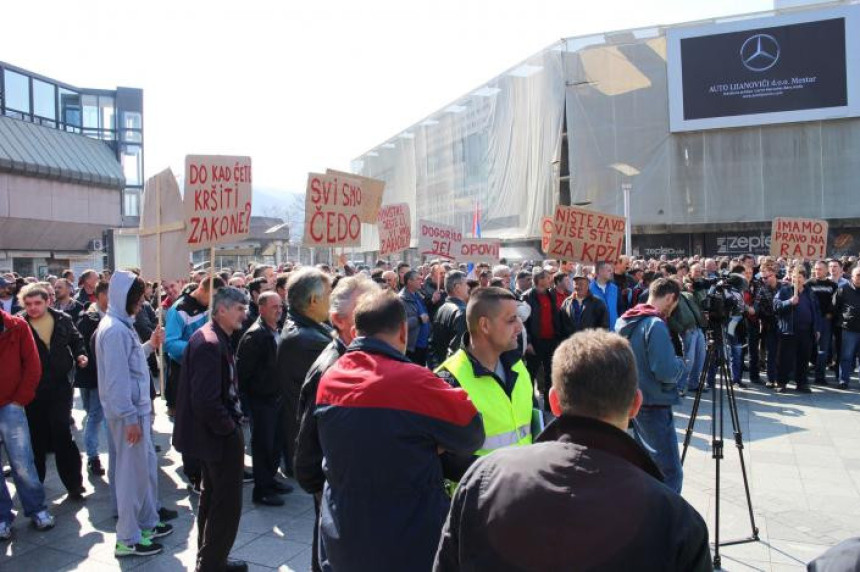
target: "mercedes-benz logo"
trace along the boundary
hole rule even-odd
[[[762,72],[768,70],[776,64],[780,56],[780,47],[777,41],[772,35],[766,34],[756,34],[746,39],[742,45],[740,51],[741,63],[749,70],[755,72]]]

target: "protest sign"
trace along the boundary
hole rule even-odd
[[[363,197],[363,188],[359,180],[338,175],[309,173],[306,191],[305,220],[303,246],[314,247],[356,246],[360,244],[361,224],[359,214]]]
[[[379,210],[377,223],[380,240],[379,256],[385,256],[409,249],[411,236],[411,224],[410,211],[408,203],[399,203],[384,206]]]
[[[376,224],[379,210],[381,208],[385,186],[385,182],[380,180],[335,170],[327,169],[325,174],[349,178],[359,181],[362,187],[362,197],[361,206],[358,213],[361,223]]]
[[[249,236],[252,205],[252,173],[250,157],[230,156],[196,156],[188,155],[185,162],[184,205],[187,243],[193,249],[210,248],[218,244],[241,241]]]
[[[626,220],[623,216],[619,216],[587,210],[581,208],[558,205],[553,218],[553,230],[550,240],[550,244],[546,254],[559,259],[577,262],[592,263],[603,261],[615,261],[622,252]]]
[[[821,259],[825,258],[827,250],[828,222],[823,220],[799,218],[774,218],[772,226],[770,252],[772,256],[781,256],[810,259]]]
[[[431,258],[438,258],[448,260],[455,260],[460,252],[461,246],[463,240],[462,233],[452,226],[446,225],[424,220],[418,220],[419,236],[418,249],[419,255],[425,255]]]
[[[543,217],[541,220],[542,237],[541,244],[541,248],[542,252],[546,254],[549,249],[550,241],[553,229],[553,217]]]
[[[457,262],[498,264],[500,259],[500,253],[501,243],[500,239],[486,238],[464,238],[461,244],[460,252],[457,258]]]

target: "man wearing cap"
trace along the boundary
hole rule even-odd
[[[574,274],[573,294],[565,300],[560,310],[561,328],[562,337],[566,338],[582,330],[596,328],[609,329],[609,314],[605,303],[593,295],[590,290],[590,282],[588,277],[580,270]]]

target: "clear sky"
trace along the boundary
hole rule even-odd
[[[241,154],[253,157],[255,187],[303,192],[308,171],[349,167],[350,160],[560,38],[598,32],[678,22],[771,9],[772,0],[492,0],[259,1],[255,0],[45,1],[34,0],[6,10],[0,42],[0,60],[77,86],[108,88],[124,86],[144,88],[146,177],[168,166],[181,174],[185,154]]]

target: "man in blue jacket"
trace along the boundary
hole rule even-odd
[[[665,484],[678,493],[681,492],[683,476],[679,453],[672,408],[679,400],[677,385],[685,370],[683,360],[675,355],[666,320],[677,306],[680,294],[680,286],[676,281],[666,278],[658,278],[650,285],[648,303],[638,305],[624,313],[616,325],[616,332],[629,340],[636,360],[640,390],[643,396],[643,403],[634,425],[637,436],[648,445],[649,452],[665,477]]]
[[[822,331],[822,318],[817,298],[811,289],[805,287],[807,272],[801,265],[794,269],[791,283],[782,286],[774,299],[774,309],[776,314],[779,333],[777,373],[778,393],[787,393],[787,382],[793,377],[798,393],[811,393],[807,377],[810,359],[816,342]]]
[[[590,289],[591,293],[605,304],[609,313],[609,329],[614,331],[616,322],[618,318],[619,298],[619,291],[618,287],[613,280],[613,266],[608,262],[598,262],[596,266],[596,278],[591,282]]]

